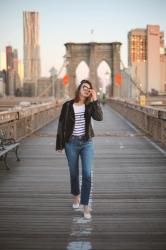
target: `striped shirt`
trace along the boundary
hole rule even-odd
[[[73,104],[74,111],[75,117],[75,123],[73,133],[73,135],[78,136],[85,135],[85,116],[84,118],[85,110],[85,104],[84,104],[80,106]]]

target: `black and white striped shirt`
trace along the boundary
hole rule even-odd
[[[81,105],[82,106],[78,106],[74,104],[73,105],[75,116],[75,123],[73,133],[73,135],[78,136],[85,135],[85,116],[84,118],[85,110],[85,104]]]

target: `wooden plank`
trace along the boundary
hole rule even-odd
[[[5,250],[40,250],[56,250],[66,249],[70,250],[81,249],[85,250],[89,249],[100,250],[166,250],[166,157],[151,144],[145,140],[141,134],[133,130],[117,113],[106,106],[104,108],[104,121],[100,122],[94,122],[94,129],[99,136],[94,138],[95,152],[95,157],[93,171],[93,178],[91,198],[92,212],[92,220],[88,221],[83,218],[81,209],[74,212],[71,206],[72,202],[69,185],[69,173],[65,155],[55,153],[55,137],[51,136],[56,133],[57,121],[51,123],[37,133],[25,139],[21,142],[20,149],[21,162],[16,162],[12,155],[7,159],[12,169],[8,172],[1,169],[0,174],[0,249]]]

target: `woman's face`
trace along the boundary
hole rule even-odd
[[[80,89],[80,96],[87,98],[91,95],[91,88],[89,84],[87,83],[83,83]]]

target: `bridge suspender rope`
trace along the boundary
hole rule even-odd
[[[120,60],[120,61],[122,68],[127,76],[129,77],[132,84],[139,90],[141,95],[146,95],[146,92],[139,86],[141,85],[140,82],[134,80],[130,73],[127,70],[127,69],[124,64],[122,60]],[[54,83],[56,82],[63,69],[66,67],[67,63],[67,60],[66,57],[60,69],[59,68],[59,72],[57,74],[55,80],[54,78]],[[54,87],[51,85],[47,87],[38,97],[43,97],[48,91],[51,87]],[[54,77],[53,75],[52,77]]]
[[[140,82],[135,81],[132,77],[130,73],[128,72],[126,67],[125,67],[123,62],[121,59],[120,63],[121,61],[122,68],[126,74],[127,75],[128,75],[130,79],[132,84],[139,90],[141,95],[146,95],[146,92],[139,86],[141,85]]]
[[[67,63],[67,62],[66,58],[65,58],[63,63],[57,74],[55,79],[54,80],[54,84],[56,82],[63,69],[66,67]],[[51,85],[50,85],[37,97],[43,97],[48,91],[51,87],[55,87]],[[53,75],[52,77],[54,77]]]

